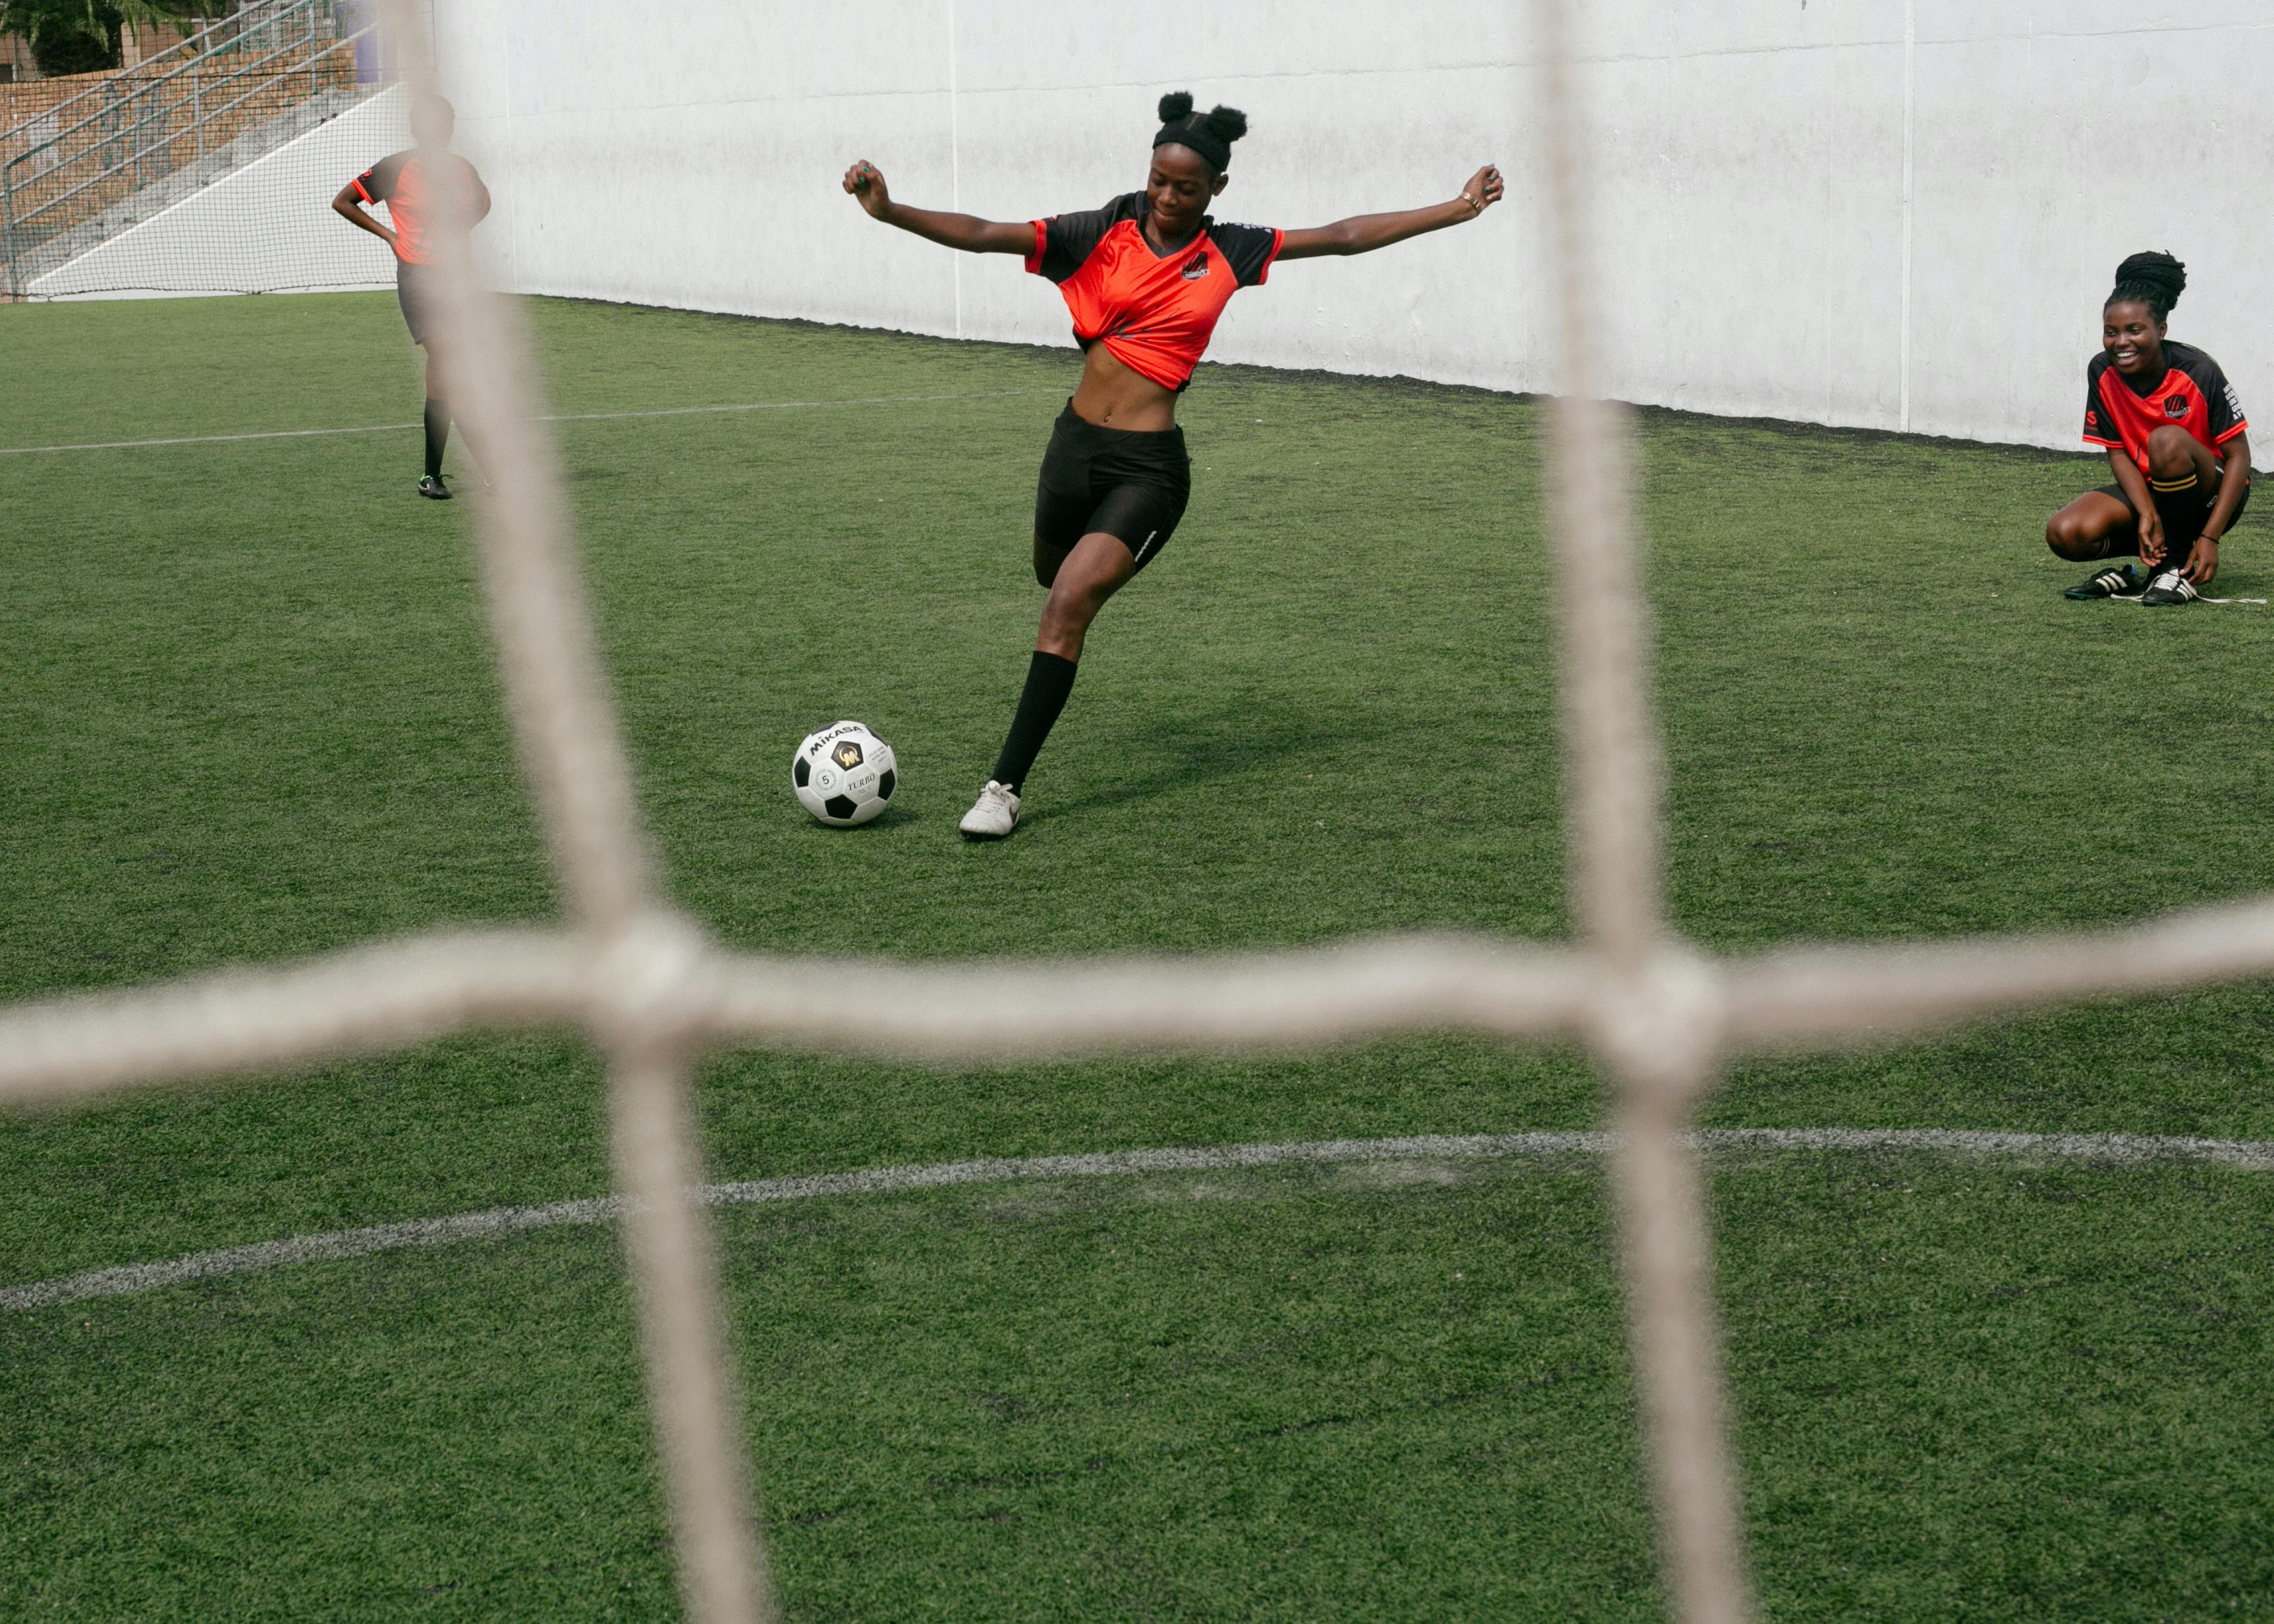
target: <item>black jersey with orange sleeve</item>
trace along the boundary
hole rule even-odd
[[[1142,192],[1119,196],[1103,208],[1034,221],[1035,242],[1025,267],[1058,283],[1074,320],[1074,335],[1085,350],[1096,342],[1137,372],[1169,389],[1180,390],[1187,384],[1231,297],[1242,287],[1262,285],[1284,243],[1284,232],[1274,229],[1217,222],[1208,217],[1186,246],[1169,255],[1156,254],[1141,231],[1148,204]]]
[[[448,199],[437,187],[451,184],[463,190],[456,201],[471,222],[487,211],[491,197],[471,163],[460,156],[449,154],[450,168],[433,175],[426,159],[414,149],[390,154],[355,179],[353,185],[366,203],[386,203],[395,235],[397,259],[407,264],[430,264],[436,259],[434,228],[438,204]]]
[[[2090,444],[2126,452],[2144,472],[2148,467],[2147,440],[2153,430],[2168,425],[2181,427],[2223,460],[2226,443],[2248,427],[2238,395],[2216,361],[2202,350],[2169,340],[2162,346],[2169,371],[2153,390],[2143,395],[2132,389],[2104,352],[2094,356],[2089,365],[2083,439]]]

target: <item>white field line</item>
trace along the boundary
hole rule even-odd
[[[2269,601],[2264,598],[2239,598],[2202,597],[2195,600],[2203,604],[2266,606]],[[2137,596],[2125,596],[2112,598],[2107,601],[2127,603],[2139,606],[2141,600]]]
[[[779,402],[765,402],[662,409],[544,415],[537,420],[546,423],[605,421],[853,406],[999,399],[1061,393],[1054,388]],[[419,429],[422,425],[414,422],[355,426],[285,430],[112,441],[0,447],[0,455],[9,455],[168,447],[388,432]]]
[[[700,1194],[704,1205],[722,1207],[895,1192],[975,1184],[1422,1159],[1478,1159],[1606,1154],[1619,1143],[1617,1135],[1597,1132],[1544,1132],[1503,1135],[1427,1136],[1156,1149],[978,1160],[707,1185]],[[87,1272],[0,1289],[0,1310],[29,1311],[92,1298],[140,1293],[189,1281],[260,1271],[296,1263],[343,1259],[384,1252],[498,1237],[528,1230],[610,1222],[623,1210],[620,1197],[607,1196],[334,1231],[195,1253],[167,1260]],[[2175,1161],[2209,1162],[2253,1171],[2274,1171],[2274,1142],[2173,1137],[1924,1130],[1730,1129],[1702,1131],[1687,1136],[1693,1147],[1706,1151],[1906,1151],[2121,1164]]]

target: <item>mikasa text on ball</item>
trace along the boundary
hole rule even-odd
[[[791,771],[793,788],[801,804],[818,821],[833,826],[850,827],[872,820],[883,811],[897,789],[897,764],[892,747],[859,721],[841,720],[810,733],[794,752]]]

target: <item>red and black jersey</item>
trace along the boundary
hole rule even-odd
[[[1143,192],[1119,196],[1102,209],[1034,221],[1035,245],[1025,267],[1058,283],[1074,320],[1074,335],[1085,349],[1096,342],[1137,372],[1170,389],[1185,387],[1227,303],[1238,289],[1263,283],[1284,241],[1283,230],[1217,222],[1204,216],[1199,230],[1182,249],[1165,256],[1155,253],[1141,229],[1149,205]]]
[[[2167,425],[2179,425],[2223,459],[2225,443],[2248,428],[2237,393],[2214,359],[2194,346],[2166,341],[2162,347],[2169,370],[2154,389],[2145,395],[2135,392],[2104,352],[2094,357],[2089,366],[2083,438],[2089,444],[2125,451],[2144,472],[2148,467],[2147,440],[2153,430]]]
[[[402,262],[427,265],[435,259],[433,229],[438,202],[445,200],[437,192],[438,185],[449,184],[462,189],[455,202],[470,222],[488,209],[490,195],[471,162],[451,154],[453,169],[439,176],[430,175],[427,161],[414,149],[389,154],[355,179],[354,185],[366,203],[386,202],[395,237],[395,252]]]

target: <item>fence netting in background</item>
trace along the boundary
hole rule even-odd
[[[1534,0],[1539,51],[1532,177],[1555,264],[1563,347],[1548,480],[1558,566],[1568,828],[1578,941],[1560,946],[1427,938],[1185,960],[919,966],[728,953],[669,907],[655,874],[571,549],[560,477],[513,306],[479,289],[462,244],[445,265],[445,327],[463,360],[459,414],[483,434],[499,497],[478,510],[485,591],[520,754],[568,906],[557,928],[419,936],[274,967],[21,1004],[0,1011],[0,1101],[83,1099],[163,1079],[222,1079],[409,1045],[454,1031],[545,1026],[581,1030],[607,1059],[614,1162],[686,1605],[700,1624],[749,1624],[774,1615],[742,1451],[689,1108],[692,1067],[706,1049],[732,1043],[867,1051],[943,1063],[1135,1048],[1172,1051],[1310,1047],[1426,1028],[1586,1044],[1608,1076],[1620,1116],[1615,1177],[1638,1398],[1670,1605],[1690,1624],[1736,1624],[1751,1615],[1698,1164],[1683,1133],[1698,1099],[1735,1054],[1857,1044],[1994,1011],[2274,972],[2274,899],[2201,911],[2124,931],[1889,947],[1847,944],[1715,959],[1683,944],[1667,922],[1661,880],[1660,771],[1621,416],[1592,395],[1596,339],[1582,117],[1570,86],[1570,0]],[[411,94],[432,83],[413,0],[388,13]]]
[[[364,234],[328,230],[323,207],[347,178],[403,141],[394,60],[366,0],[254,0],[131,70],[102,77],[0,132],[0,295],[23,299],[124,293],[248,293],[381,285],[393,275],[385,249]]]

